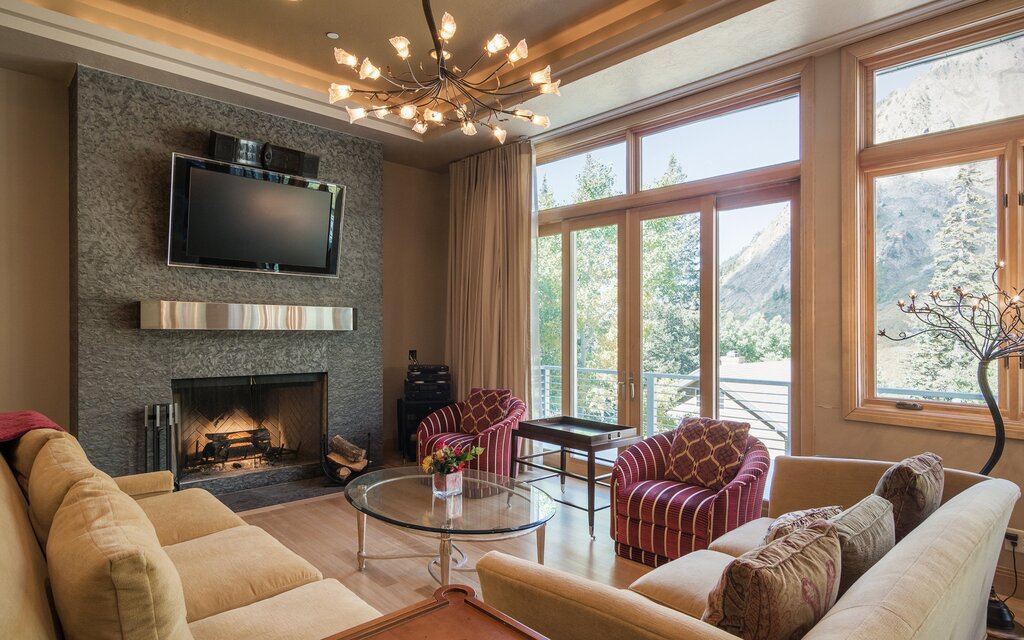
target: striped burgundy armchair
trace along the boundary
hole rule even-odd
[[[748,437],[743,460],[735,478],[718,491],[665,479],[674,430],[645,439],[627,448],[618,458],[613,466],[611,492],[611,532],[617,555],[655,567],[694,551],[704,549],[716,538],[760,516],[770,458],[765,446],[756,438]]]
[[[491,473],[512,478],[515,471],[512,466],[512,433],[526,413],[526,405],[521,399],[512,396],[504,417],[493,424],[475,433],[465,433],[462,429],[463,416],[467,410],[467,401],[462,401],[438,410],[427,416],[417,427],[417,464],[421,463],[426,455],[444,446],[478,446],[484,448],[484,453],[467,464],[467,468]]]

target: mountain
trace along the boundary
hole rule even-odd
[[[720,310],[738,315],[749,315],[752,311],[760,313],[769,319],[777,315],[788,321],[790,317],[790,294],[791,280],[789,267],[791,241],[789,212],[787,208],[776,215],[765,229],[761,230],[740,252],[723,263],[720,270]]]

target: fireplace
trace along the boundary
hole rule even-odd
[[[175,451],[179,481],[183,483],[288,466],[320,464],[321,444],[327,431],[327,379],[324,373],[294,374],[182,379],[172,381],[173,396],[179,412]]]

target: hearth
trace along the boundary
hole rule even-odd
[[[173,440],[179,481],[183,483],[291,465],[320,464],[321,445],[326,433],[327,374],[313,373],[172,380],[173,397],[179,411],[177,433]]]

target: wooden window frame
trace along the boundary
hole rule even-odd
[[[1022,164],[1024,140],[1024,115],[875,144],[873,138],[874,116],[873,77],[877,70],[1024,30],[1024,9],[1019,2],[993,0],[848,46],[842,50],[842,271],[843,413],[848,420],[984,435],[992,434],[991,418],[986,406],[922,401],[923,410],[911,411],[896,408],[897,399],[877,397],[875,367],[874,225],[873,182],[878,177],[991,158],[997,159],[997,253],[1007,264],[1001,287],[1024,284],[1024,248],[1020,229],[1024,208],[1018,201],[1024,182]],[[1019,367],[1010,367],[998,375],[999,400],[1009,437],[1024,439],[1024,392]]]
[[[814,453],[813,429],[814,367],[810,346],[814,344],[813,310],[814,298],[813,217],[801,215],[801,211],[813,211],[812,129],[814,118],[814,60],[806,59],[695,92],[665,104],[610,120],[566,135],[543,140],[536,145],[537,164],[569,156],[625,139],[627,143],[627,194],[538,212],[538,235],[563,234],[563,309],[572,308],[571,291],[571,243],[566,244],[569,224],[578,219],[619,213],[629,227],[630,211],[644,210],[642,215],[664,208],[682,205],[682,201],[700,202],[703,210],[712,205],[732,209],[769,193],[791,193],[792,275],[792,363],[790,421],[790,446],[793,456]],[[639,142],[641,134],[700,120],[793,94],[800,94],[800,160],[646,191],[640,190]],[[710,339],[717,334],[717,307],[702,320],[711,330],[702,330],[701,351],[706,354],[717,348]],[[563,312],[562,339],[563,364],[572,353],[571,319]],[[620,291],[632,291],[623,287],[622,279],[636,274],[620,272]],[[630,255],[627,268],[636,270],[636,257]],[[563,410],[570,411],[568,394],[563,394]],[[706,214],[702,219],[702,237],[706,232]],[[717,385],[717,376],[702,377]],[[563,370],[563,389],[570,385]],[[713,389],[701,389],[716,398]],[[637,415],[640,410],[631,406],[630,411]],[[701,278],[711,278],[711,270]]]

